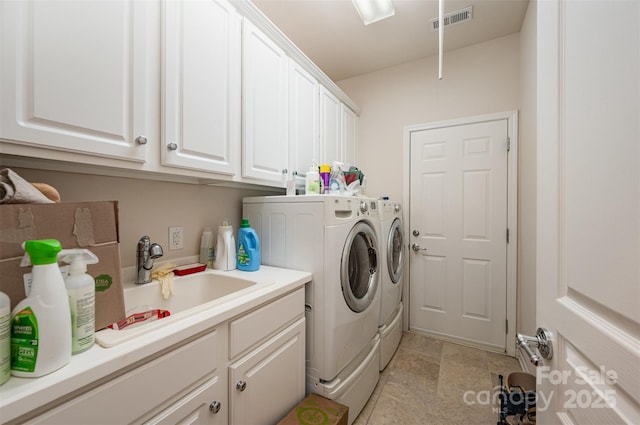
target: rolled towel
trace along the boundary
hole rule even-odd
[[[174,270],[176,266],[175,264],[167,263],[161,266],[160,266],[152,271],[152,278],[158,280],[160,285],[162,295],[165,300],[174,294],[173,282]]]
[[[0,204],[45,203],[55,203],[48,198],[43,193],[12,170],[7,168],[0,170]]]

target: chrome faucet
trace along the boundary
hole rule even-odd
[[[163,255],[163,249],[159,244],[150,242],[149,236],[142,236],[138,242],[137,247],[137,273],[136,284],[142,284],[151,282],[151,271],[155,260]]]

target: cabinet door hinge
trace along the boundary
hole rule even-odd
[[[508,245],[510,238],[510,231],[508,227],[506,230],[506,242]]]
[[[508,319],[505,319],[505,333],[508,334],[509,330]]]
[[[509,152],[511,147],[511,144],[510,137],[507,137],[507,152]]]

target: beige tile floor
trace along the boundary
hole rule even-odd
[[[522,370],[515,358],[427,337],[406,331],[397,350],[389,364],[381,374],[379,382],[367,404],[353,425],[384,425],[391,424],[414,425],[450,425],[454,424],[477,425],[495,425],[499,417],[498,411],[497,390],[499,383],[498,375],[502,373],[506,377],[510,372]]]

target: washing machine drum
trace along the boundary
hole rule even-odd
[[[387,252],[387,269],[392,282],[396,284],[399,282],[402,275],[403,267],[403,257],[404,237],[400,219],[395,219],[391,226],[388,239]]]
[[[368,223],[360,221],[352,228],[346,240],[341,259],[341,283],[343,296],[346,303],[351,310],[357,313],[364,311],[373,301],[377,290],[378,280],[377,238],[374,231]]]

